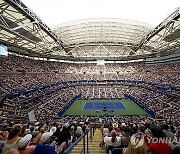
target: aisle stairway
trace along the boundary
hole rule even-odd
[[[89,153],[92,154],[104,154],[106,153],[104,147],[99,147],[99,145],[102,140],[102,138],[101,131],[97,128],[93,137],[92,142],[92,144],[89,140]],[[72,154],[79,154],[81,149],[82,149],[83,145],[83,141],[81,140],[77,146],[75,146],[74,150],[70,153]]]

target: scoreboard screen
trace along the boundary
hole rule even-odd
[[[97,65],[105,65],[105,60],[97,60]]]
[[[3,45],[0,44],[0,55],[2,55],[7,56],[8,54],[7,47]]]

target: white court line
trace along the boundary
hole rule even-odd
[[[123,104],[121,105],[123,105],[125,109],[127,109],[125,105],[124,106],[123,102],[119,102]]]
[[[83,106],[83,110],[82,108],[83,111],[86,103],[86,102],[85,102]]]

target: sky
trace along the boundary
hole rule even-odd
[[[41,20],[47,24],[51,28],[52,28],[59,24],[61,24],[70,21],[85,19],[92,18],[102,18],[100,17],[115,18],[128,19],[146,23],[151,25],[155,27],[161,22],[177,8],[180,7],[180,0],[21,0],[24,4],[32,10],[35,14],[39,16]]]

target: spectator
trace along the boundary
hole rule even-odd
[[[163,124],[163,132],[165,135],[167,140],[169,141],[173,141],[174,138],[174,134],[168,130],[169,128],[170,127],[166,124]]]
[[[121,137],[117,136],[117,134],[115,130],[111,131],[111,137],[106,136],[104,139],[104,142],[107,146],[107,151],[111,150],[115,147],[120,147],[121,143]]]
[[[148,147],[148,151],[152,153],[153,154],[170,154],[170,149],[168,145],[165,140],[165,136],[163,132],[160,127],[153,125],[150,128],[150,129],[152,133],[152,140]]]
[[[7,139],[4,144],[4,146],[2,152],[3,153],[4,153],[11,149],[17,149],[18,147],[18,145],[17,144],[20,139],[19,135],[21,131],[21,126],[19,125],[15,125],[10,131]]]
[[[147,154],[147,149],[145,143],[144,136],[142,132],[139,132],[135,134],[131,137],[130,142],[127,148],[123,149],[123,154]]]
[[[121,147],[124,148],[124,147],[127,148],[129,144],[130,140],[130,135],[129,128],[126,127],[123,132],[122,135],[123,133],[123,135],[121,139]]]
[[[45,131],[45,128],[43,126],[39,128],[39,132],[35,138],[34,137],[33,144],[38,144],[40,141],[42,135]]]
[[[172,149],[171,153],[174,154],[179,154],[180,152],[180,128],[178,128],[176,132],[176,137],[174,142],[172,143],[171,148]]]
[[[57,154],[63,150],[65,148],[66,144],[64,143],[63,142],[60,146],[56,146],[54,142],[53,143],[52,145],[49,144],[50,138],[53,134],[53,132],[51,131],[49,132],[43,133],[40,140],[40,143],[36,145],[36,147],[33,154]]]
[[[33,154],[33,152],[35,148],[35,146],[34,145],[30,146],[30,142],[32,138],[32,136],[33,135],[29,134],[25,136],[20,139],[18,143],[18,150],[20,154]]]

